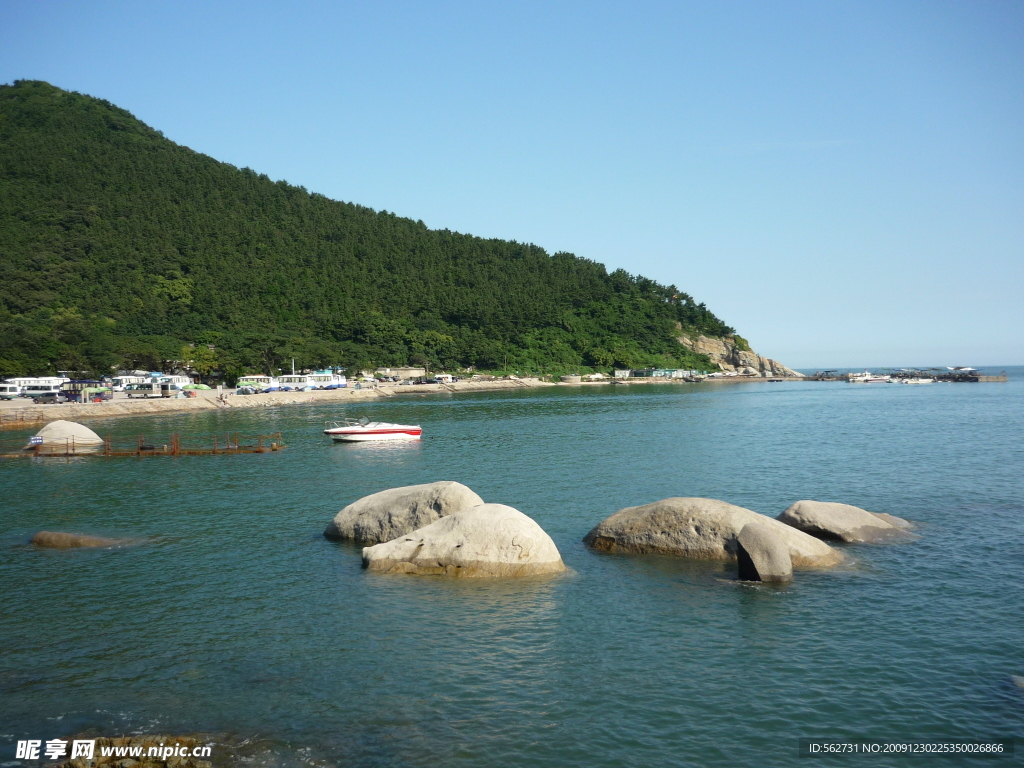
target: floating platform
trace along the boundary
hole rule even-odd
[[[68,438],[64,444],[31,445],[17,452],[11,451],[9,447],[0,454],[1,458],[44,457],[137,457],[255,454],[280,451],[286,447],[280,433],[241,438],[237,433],[188,438],[183,442],[179,433],[173,433],[167,442],[147,442],[145,435],[140,435],[132,442],[115,442],[110,435],[106,436],[101,445],[76,445],[74,438]]]

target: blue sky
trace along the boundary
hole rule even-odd
[[[394,3],[7,2],[0,3],[0,83],[30,78],[107,99],[194,150],[327,195],[422,220],[430,227],[536,243],[551,252],[563,250],[681,287],[737,328],[758,351],[797,367],[1024,363],[1024,2]]]

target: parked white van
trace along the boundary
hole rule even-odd
[[[21,392],[21,387],[17,384],[11,383],[6,381],[4,382],[0,382],[0,400],[12,400],[18,397]]]
[[[61,393],[64,381],[59,381],[55,380],[49,383],[33,383],[23,386],[19,396],[21,397],[32,398],[53,393]]]
[[[161,390],[161,383],[150,381],[142,383],[125,385],[125,392],[128,398],[158,398],[163,397]]]

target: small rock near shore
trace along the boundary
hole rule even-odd
[[[480,496],[466,486],[454,481],[442,481],[433,483],[395,488],[366,496],[347,506],[338,513],[324,531],[324,536],[331,539],[351,539],[358,542],[371,544],[390,541],[427,525],[445,516],[484,503]]]
[[[422,528],[388,542],[363,549],[363,566],[371,571],[423,575],[441,575],[463,577],[517,577],[561,573],[565,567],[555,544],[544,530],[532,519],[514,508],[499,504],[481,504],[444,517]]]
[[[641,506],[626,508],[612,515],[593,528],[583,539],[586,544],[595,549],[612,552],[637,553],[660,553],[708,560],[731,560],[736,558],[738,533],[749,523],[759,523],[775,533],[788,547],[793,567],[828,567],[842,562],[843,555],[821,541],[764,515],[716,499],[676,497]]]
[[[872,512],[847,504],[806,500],[802,500],[793,504],[778,517],[778,521],[816,537],[852,543],[874,542],[903,535],[913,526],[910,522],[894,516]]]
[[[46,424],[34,437],[38,442],[27,445],[25,450],[32,450],[38,453],[45,454],[55,453],[60,454],[96,453],[102,451],[104,444],[104,440],[92,430],[80,423],[63,420],[56,420]]]
[[[790,583],[793,578],[792,562],[787,544],[772,529],[757,523],[747,523],[737,536],[737,556],[740,580],[773,583]]]
[[[122,546],[130,542],[126,540],[114,539],[62,532],[41,531],[33,536],[31,543],[37,547],[60,549],[83,548],[98,548]]]

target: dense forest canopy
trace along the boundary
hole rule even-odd
[[[733,332],[704,306],[679,289],[565,253],[550,255],[537,246],[428,229],[423,223],[328,198],[213,159],[175,144],[113,104],[36,81],[0,86],[0,377],[66,370],[97,375],[118,368],[166,369],[182,362],[203,373],[273,372],[294,360],[299,367],[428,365],[432,369],[514,369],[538,372],[647,366],[714,367],[676,342],[680,328],[718,337]]]

